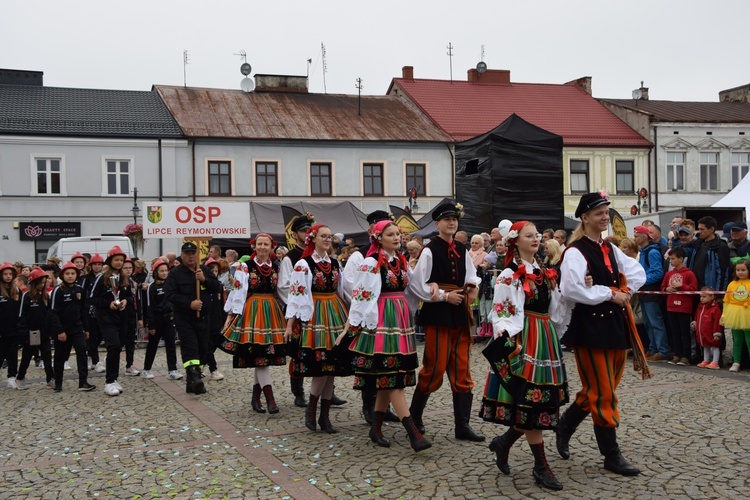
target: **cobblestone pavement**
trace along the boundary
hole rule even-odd
[[[350,498],[376,496],[387,498],[749,498],[750,494],[749,464],[750,436],[750,374],[654,364],[654,380],[644,381],[628,368],[620,388],[622,422],[618,435],[623,454],[644,471],[636,478],[619,477],[604,470],[588,420],[571,441],[571,460],[561,460],[555,451],[552,432],[545,436],[550,464],[565,490],[553,493],[535,486],[531,473],[533,457],[522,439],[510,451],[511,476],[501,475],[486,444],[504,428],[472,418],[473,427],[488,436],[487,443],[471,443],[454,440],[451,397],[447,383],[429,400],[424,420],[434,447],[419,454],[412,452],[404,429],[398,424],[388,424],[383,431],[393,442],[388,450],[371,444],[361,415],[359,394],[350,388],[351,379],[340,379],[335,392],[350,402],[332,410],[332,420],[341,433],[333,435],[308,431],[303,424],[303,409],[293,407],[286,367],[273,367],[274,386],[281,413],[274,415],[253,413],[249,407],[252,370],[232,370],[230,356],[216,352],[226,380],[207,384],[209,394],[194,396],[184,393],[184,382],[167,380],[164,354],[161,348],[154,369],[160,373],[153,380],[120,376],[125,393],[113,398],[103,394],[104,378],[92,372],[90,379],[98,388],[90,393],[77,392],[74,356],[61,394],[54,394],[44,383],[42,368],[30,368],[27,392],[1,387],[0,498],[78,498],[89,497],[140,498]],[[478,345],[474,347],[475,401],[473,415],[477,414],[487,369]],[[573,357],[565,353],[573,391],[579,387]],[[136,350],[136,366],[140,367],[145,350]]]

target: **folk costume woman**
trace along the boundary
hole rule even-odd
[[[403,254],[398,252],[400,244],[400,230],[396,224],[388,220],[375,223],[371,236],[371,245],[366,258],[358,267],[354,280],[348,332],[341,335],[339,339],[355,375],[354,389],[364,391],[377,391],[369,436],[372,441],[380,446],[389,447],[391,442],[382,435],[382,424],[386,417],[386,411],[390,402],[407,431],[413,450],[419,451],[429,448],[432,444],[424,438],[412,421],[403,388],[416,385],[416,369],[418,365],[412,316],[404,294],[408,281],[408,264]]]
[[[286,365],[286,345],[284,337],[286,323],[278,298],[277,284],[279,268],[272,258],[272,251],[276,244],[268,233],[259,233],[251,243],[255,249],[251,258],[236,269],[234,277],[234,289],[229,293],[224,308],[228,313],[228,326],[223,333],[224,338],[219,346],[223,351],[233,355],[233,368],[254,368],[254,381],[251,404],[253,410],[260,413],[265,413],[266,409],[261,402],[261,392],[265,395],[268,412],[274,414],[279,412],[272,390],[270,366]]]
[[[510,448],[517,439],[525,435],[535,459],[533,478],[543,487],[555,490],[563,489],[548,466],[545,455],[542,431],[556,428],[558,409],[568,401],[567,375],[555,325],[564,325],[566,308],[560,306],[561,296],[556,284],[556,272],[546,270],[537,256],[539,244],[536,227],[528,221],[520,221],[512,225],[506,238],[508,249],[505,268],[497,278],[494,291],[493,326],[498,359],[492,361],[493,369],[488,375],[480,415],[486,421],[511,426],[504,435],[494,438],[489,446],[496,454],[498,468],[506,475],[510,473],[508,458]]]
[[[339,432],[330,424],[329,413],[334,387],[334,376],[350,375],[335,359],[333,349],[337,337],[343,332],[346,319],[346,308],[343,301],[343,283],[337,261],[331,259],[328,252],[331,246],[332,236],[330,229],[323,224],[316,224],[307,232],[306,247],[301,258],[295,265],[291,277],[286,315],[287,321],[285,337],[290,343],[289,350],[295,364],[294,376],[313,377],[308,405],[305,411],[305,425],[311,430],[316,430],[315,418],[319,400],[321,400],[318,424],[327,433]],[[299,334],[292,335],[295,322],[301,322]]]

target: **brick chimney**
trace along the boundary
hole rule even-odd
[[[467,70],[467,80],[470,82],[493,84],[510,84],[510,70],[497,70],[487,69],[484,73],[480,73],[474,68]]]
[[[741,86],[725,90],[719,92],[719,101],[724,102],[739,102],[746,103],[750,102],[750,84]]]
[[[649,88],[644,87],[644,81],[641,81],[641,85],[639,89],[634,90],[632,93],[632,98],[635,100],[649,100]]]
[[[402,68],[402,78],[408,80],[414,80],[414,70],[413,66],[405,66],[403,67]]]
[[[39,71],[24,70],[4,69],[0,69],[0,84],[39,86],[43,86],[43,72]]]
[[[566,82],[565,85],[572,85],[577,86],[583,89],[587,94],[592,95],[592,77],[588,76],[585,76],[569,82]]]
[[[299,93],[308,93],[307,77],[303,76],[277,75],[269,75],[255,74],[255,92],[276,92]]]

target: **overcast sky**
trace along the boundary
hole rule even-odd
[[[643,80],[652,100],[717,101],[718,91],[750,83],[747,60],[750,0],[617,0],[480,0],[279,1],[131,0],[124,2],[65,0],[0,0],[0,68],[41,70],[46,86],[147,90],[154,84],[183,85],[183,50],[188,49],[187,85],[196,87],[239,88],[241,58],[235,54],[245,49],[253,73],[305,75],[309,64],[310,92],[324,92],[321,42],[326,47],[326,92],[356,94],[355,80],[362,77],[365,94],[384,95],[392,78],[401,76],[401,66],[414,65],[416,78],[450,79],[449,43],[453,44],[453,79],[466,80],[466,72],[480,61],[482,45],[489,69],[510,69],[512,82],[562,83],[584,76],[592,76],[595,97],[628,98]]]

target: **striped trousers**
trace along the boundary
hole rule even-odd
[[[473,341],[468,327],[458,328],[451,328],[431,326],[425,326],[425,346],[422,367],[418,374],[417,390],[424,394],[429,394],[440,388],[443,382],[443,375],[447,372],[452,392],[457,393],[469,393],[474,386],[471,374],[470,354]]]
[[[575,346],[574,353],[582,387],[576,396],[575,402],[584,412],[590,412],[595,425],[603,427],[614,428],[618,427],[620,419],[616,391],[622,376],[627,359],[627,350],[617,350],[591,349]]]

